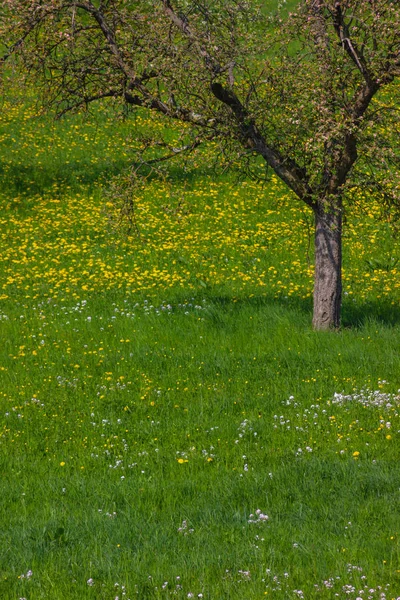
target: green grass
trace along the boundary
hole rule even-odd
[[[249,180],[241,183],[203,170],[188,177],[176,170],[170,185],[154,179],[135,199],[141,238],[112,233],[102,207],[104,182],[130,160],[129,152],[121,151],[131,122],[113,123],[105,112],[92,122],[79,117],[56,124],[35,115],[31,107],[17,103],[3,108],[1,128],[1,271],[0,454],[2,478],[0,544],[0,599],[152,599],[202,597],[209,600],[275,598],[396,598],[400,595],[399,544],[399,387],[400,359],[398,247],[387,225],[374,219],[378,209],[372,203],[349,215],[346,231],[344,325],[339,333],[319,333],[311,331],[312,256],[308,256],[310,214],[303,215],[275,179],[263,191]],[[138,127],[150,126],[144,115],[138,116]],[[334,393],[352,396],[337,404]],[[257,509],[270,518],[259,520]]]

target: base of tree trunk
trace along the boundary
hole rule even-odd
[[[337,329],[340,325],[340,318],[342,295],[342,280],[341,276],[342,256],[342,209],[340,200],[336,200],[335,204],[320,203],[315,211],[315,270],[314,293],[313,328],[317,330]]]

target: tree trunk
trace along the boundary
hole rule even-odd
[[[322,199],[314,210],[315,218],[315,271],[314,294],[313,328],[319,330],[325,330],[339,327],[342,295],[342,280],[341,276],[342,254],[342,204],[341,199],[336,197],[333,202]]]

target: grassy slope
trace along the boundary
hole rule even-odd
[[[115,124],[100,114],[94,123],[78,118],[54,125],[17,103],[3,108],[1,138],[1,333],[0,458],[4,483],[1,497],[0,568],[0,598],[186,598],[190,594],[210,599],[299,598],[357,597],[365,586],[371,598],[400,596],[398,532],[400,472],[398,450],[398,399],[389,395],[399,387],[398,272],[395,265],[400,252],[386,225],[375,221],[376,206],[349,216],[345,250],[345,327],[339,334],[321,334],[310,331],[311,268],[307,260],[309,214],[303,214],[274,179],[266,189],[203,172],[184,181],[178,171],[172,186],[155,181],[135,199],[141,238],[111,235],[102,207],[101,182],[129,161],[129,152],[121,151],[130,123]],[[372,406],[371,397],[333,405],[333,393],[364,388],[381,391],[383,406]],[[257,508],[270,517],[267,521],[249,523]]]

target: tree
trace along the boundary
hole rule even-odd
[[[38,24],[38,17],[33,13],[13,21],[8,20],[14,16],[14,11],[10,11],[11,3],[7,0],[4,5],[0,8],[0,67],[2,67],[10,57],[20,49],[25,40]]]
[[[315,273],[313,326],[317,329],[337,328],[340,323],[343,214],[351,189],[358,185],[371,188],[386,210],[398,205],[399,186],[395,168],[400,160],[393,143],[399,122],[392,96],[398,90],[396,80],[400,73],[400,6],[398,0],[299,0],[293,13],[280,9],[272,16],[265,7],[243,0],[29,0],[7,0],[1,14],[0,31],[4,39],[18,31],[18,53],[26,69],[41,78],[47,104],[56,107],[60,115],[106,97],[120,98],[129,105],[157,112],[174,121],[189,125],[193,140],[183,148],[189,150],[205,139],[221,139],[231,153],[239,148],[243,157],[259,156],[294,193],[294,201],[303,202],[313,210],[315,221]]]

